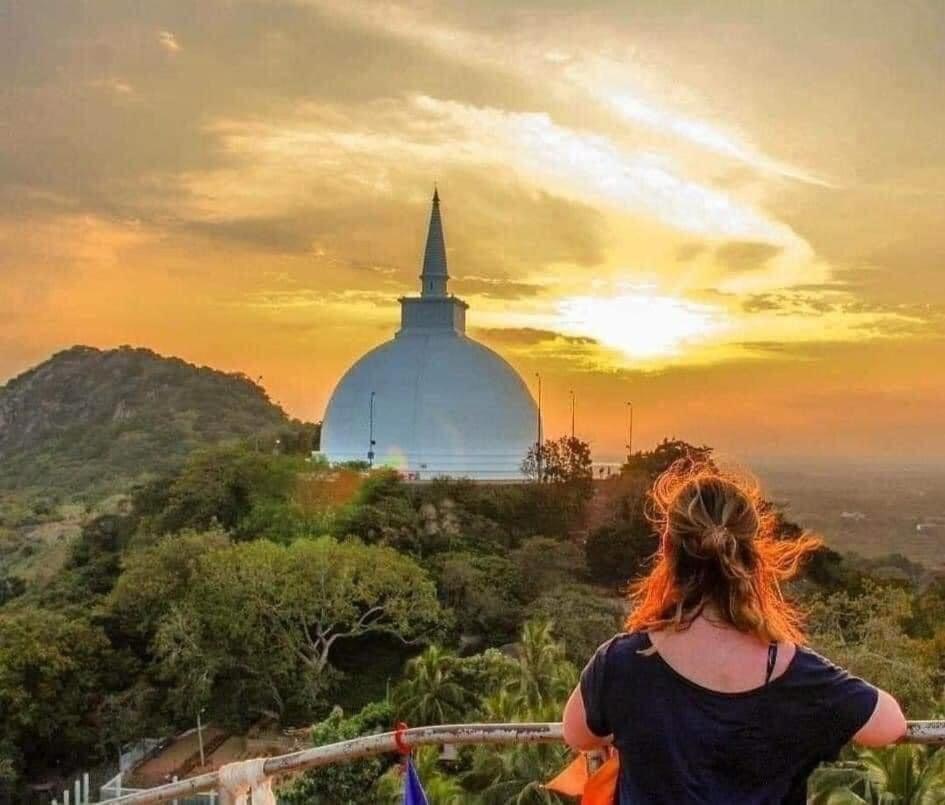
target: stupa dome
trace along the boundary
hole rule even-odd
[[[466,302],[447,294],[448,275],[438,196],[435,192],[421,276],[421,296],[403,298],[401,328],[394,338],[367,353],[346,372],[332,394],[324,417],[321,440],[321,452],[333,462],[370,460],[374,466],[390,465],[421,479],[445,476],[478,479],[520,479],[520,464],[535,440],[538,411],[530,393],[519,375],[502,357],[465,334]]]

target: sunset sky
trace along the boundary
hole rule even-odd
[[[555,436],[569,424],[569,389],[576,390],[578,429],[601,459],[620,455],[625,438],[625,400],[635,403],[635,447],[672,435],[711,444],[741,459],[826,457],[927,462],[945,454],[945,2],[727,2],[455,1],[396,3],[349,0],[0,0],[0,382],[76,342],[103,347],[133,344],[256,378],[293,415],[317,421],[340,374],[364,351],[391,336],[400,317],[396,297],[415,291],[433,184],[440,188],[453,291],[470,302],[469,332],[505,356],[532,386],[536,370],[544,376],[546,432]]]

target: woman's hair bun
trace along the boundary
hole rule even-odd
[[[657,524],[666,542],[677,547],[696,560],[717,560],[724,568],[736,561],[751,563],[752,545],[763,528],[754,489],[714,470],[703,469],[697,472],[681,473],[661,478],[654,487],[653,498],[657,505]]]
[[[703,543],[705,549],[714,553],[723,554],[730,554],[737,546],[737,536],[727,527],[723,525],[713,525],[705,532]]]

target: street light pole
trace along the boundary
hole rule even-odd
[[[633,417],[633,403],[629,401],[626,402],[627,410],[627,439],[626,443],[627,455],[627,461],[630,461],[632,454],[632,439]]]
[[[536,453],[536,462],[538,481],[540,484],[542,480],[542,387],[541,374],[536,371],[536,376],[538,384],[538,407],[537,430]]]
[[[573,440],[575,437],[575,393],[573,389],[570,391],[571,403],[571,439]]]
[[[257,431],[254,436],[254,446],[255,452],[259,453],[259,435]],[[256,378],[256,385],[261,387],[263,376],[261,375]]]
[[[373,390],[370,395],[369,412],[369,449],[367,454],[369,466],[373,468],[373,463],[375,455],[375,451],[374,450],[376,442],[374,436],[374,407],[375,393]]]
[[[201,716],[202,710],[199,710],[197,714],[197,727],[199,748],[201,767],[205,766],[205,760],[204,747],[202,735],[202,731]]]

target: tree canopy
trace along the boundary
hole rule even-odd
[[[592,477],[592,465],[590,448],[587,442],[572,436],[563,436],[556,440],[547,440],[542,444],[532,446],[523,461],[522,470],[526,477],[542,482],[577,485],[588,488]]]
[[[197,558],[197,570],[181,601],[172,607],[157,631],[156,650],[166,672],[177,679],[182,708],[203,701],[229,719],[268,713],[280,716],[290,709],[298,713],[311,712],[337,672],[330,663],[337,641],[384,633],[408,643],[434,636],[442,617],[432,581],[416,563],[390,548],[324,539],[298,541],[287,547],[264,541],[233,545]]]
[[[0,615],[0,731],[0,756],[26,776],[94,756],[99,746],[98,711],[107,693],[120,679],[123,670],[103,631],[81,619],[73,619],[57,613],[39,609]]]

